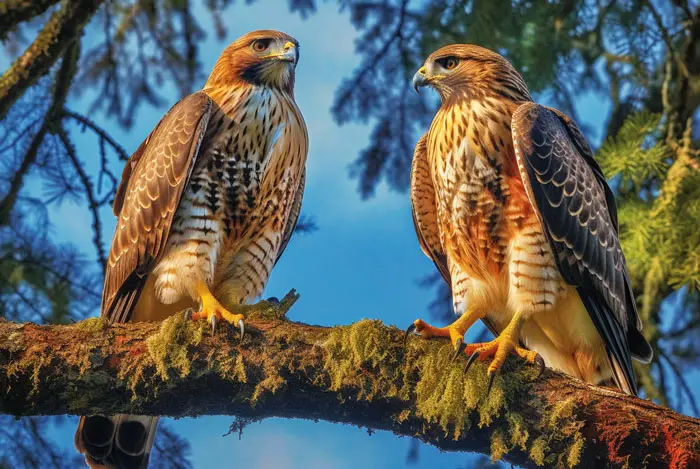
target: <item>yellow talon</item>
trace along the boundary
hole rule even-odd
[[[436,337],[449,337],[450,341],[459,354],[464,346],[464,335],[467,331],[482,315],[479,314],[472,310],[467,310],[454,322],[448,326],[444,327],[434,327],[421,319],[416,319],[406,330],[406,338],[412,331],[416,331],[420,336],[425,338]]]
[[[516,314],[499,336],[490,342],[470,344],[465,348],[465,352],[469,358],[464,369],[465,374],[476,359],[483,361],[490,357],[494,357],[488,368],[489,383],[488,390],[490,391],[496,372],[498,372],[504,363],[507,357],[509,352],[514,352],[529,363],[537,364],[540,369],[540,375],[544,368],[544,362],[541,356],[535,352],[531,351],[519,346],[519,340],[520,330],[523,320],[520,314]]]
[[[413,324],[416,332],[421,336],[425,338],[438,337],[448,337],[453,345],[456,346],[458,339],[463,340],[464,334],[466,330],[463,331],[453,323],[448,326],[440,328],[437,328],[425,322],[421,319],[416,319]]]
[[[465,333],[473,324],[481,316],[472,310],[468,310],[450,325],[445,327],[439,328],[434,327],[420,319],[415,320],[406,331],[406,335],[415,330],[421,336],[425,338],[436,337],[448,337],[456,350],[461,350]]]
[[[200,311],[193,313],[191,317],[195,320],[205,319],[212,324],[212,332],[215,330],[217,321],[222,320],[234,325],[238,325],[240,330],[240,337],[242,340],[244,333],[244,315],[232,313],[223,307],[211,292],[208,286],[202,282],[197,285],[196,291],[199,297],[201,306]]]

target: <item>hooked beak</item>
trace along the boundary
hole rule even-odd
[[[270,58],[286,62],[290,62],[296,64],[298,57],[298,53],[296,45],[293,42],[289,41],[285,43],[285,44],[281,53],[273,55]]]
[[[422,66],[414,75],[412,80],[413,86],[416,92],[419,93],[419,87],[423,87],[429,85],[429,80],[427,74],[426,67]]]

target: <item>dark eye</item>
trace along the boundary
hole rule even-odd
[[[252,44],[252,48],[257,52],[263,52],[268,49],[269,46],[271,42],[271,39],[256,39]]]
[[[459,59],[455,57],[446,57],[444,58],[438,59],[437,62],[444,68],[448,70],[452,70],[452,69],[456,68],[459,63]]]

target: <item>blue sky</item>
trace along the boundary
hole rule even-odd
[[[370,125],[335,125],[329,111],[335,90],[359,63],[352,44],[356,35],[347,13],[338,12],[336,4],[320,4],[317,12],[306,20],[288,13],[286,2],[260,0],[251,6],[238,2],[223,15],[228,35],[222,42],[211,36],[200,47],[202,70],[209,70],[227,43],[244,33],[256,29],[280,29],[296,37],[301,45],[301,58],[297,71],[296,97],[307,123],[310,136],[307,182],[302,212],[315,216],[319,229],[314,234],[294,237],[272,275],[264,295],[281,297],[293,287],[302,295],[289,315],[292,320],[321,325],[348,324],[363,318],[377,318],[404,328],[417,317],[429,318],[427,307],[433,296],[432,291],[417,287],[418,281],[435,268],[421,252],[415,237],[407,195],[388,191],[382,184],[372,199],[362,202],[356,191],[357,182],[348,177],[348,166],[368,142]],[[271,419],[247,427],[240,442],[236,436],[222,437],[231,422],[231,417],[204,417],[168,421],[192,446],[192,459],[195,468],[225,467],[274,468],[336,468],[465,467],[472,455],[442,453],[430,446],[422,445],[418,464],[406,465],[405,460],[410,441],[383,431],[368,435],[366,430],[337,424]],[[133,151],[154,126],[168,107],[180,98],[175,89],[165,89],[168,104],[162,109],[145,108],[140,110],[133,130],[126,132],[100,114],[90,116],[112,132],[129,152]],[[92,230],[89,214],[79,207],[66,202],[53,219],[55,238],[91,247]],[[582,120],[597,132],[589,138],[597,144],[603,123],[598,120],[608,112],[607,104],[592,96],[578,96],[578,109]],[[74,130],[80,156],[85,159],[97,154],[95,139]],[[72,446],[72,425],[56,431],[54,436],[63,446]],[[110,243],[114,220],[109,210],[103,210],[105,244]],[[84,111],[88,96],[71,98],[70,107]]]

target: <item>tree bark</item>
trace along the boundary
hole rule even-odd
[[[510,357],[488,396],[485,364],[477,362],[465,376],[463,358],[452,360],[453,350],[448,342],[411,337],[404,346],[402,331],[371,320],[329,328],[289,322],[284,315],[298,297],[292,292],[278,305],[266,302],[242,308],[247,317],[246,335],[241,342],[233,328],[221,327],[213,335],[204,322],[193,323],[180,314],[160,323],[110,324],[97,317],[68,326],[41,326],[0,321],[0,412],[19,416],[57,414],[134,413],[172,416],[229,415],[259,420],[270,416],[329,420],[416,437],[445,451],[478,451],[526,467],[700,467],[700,421],[646,401],[587,384],[549,369],[539,378],[536,369]]]

